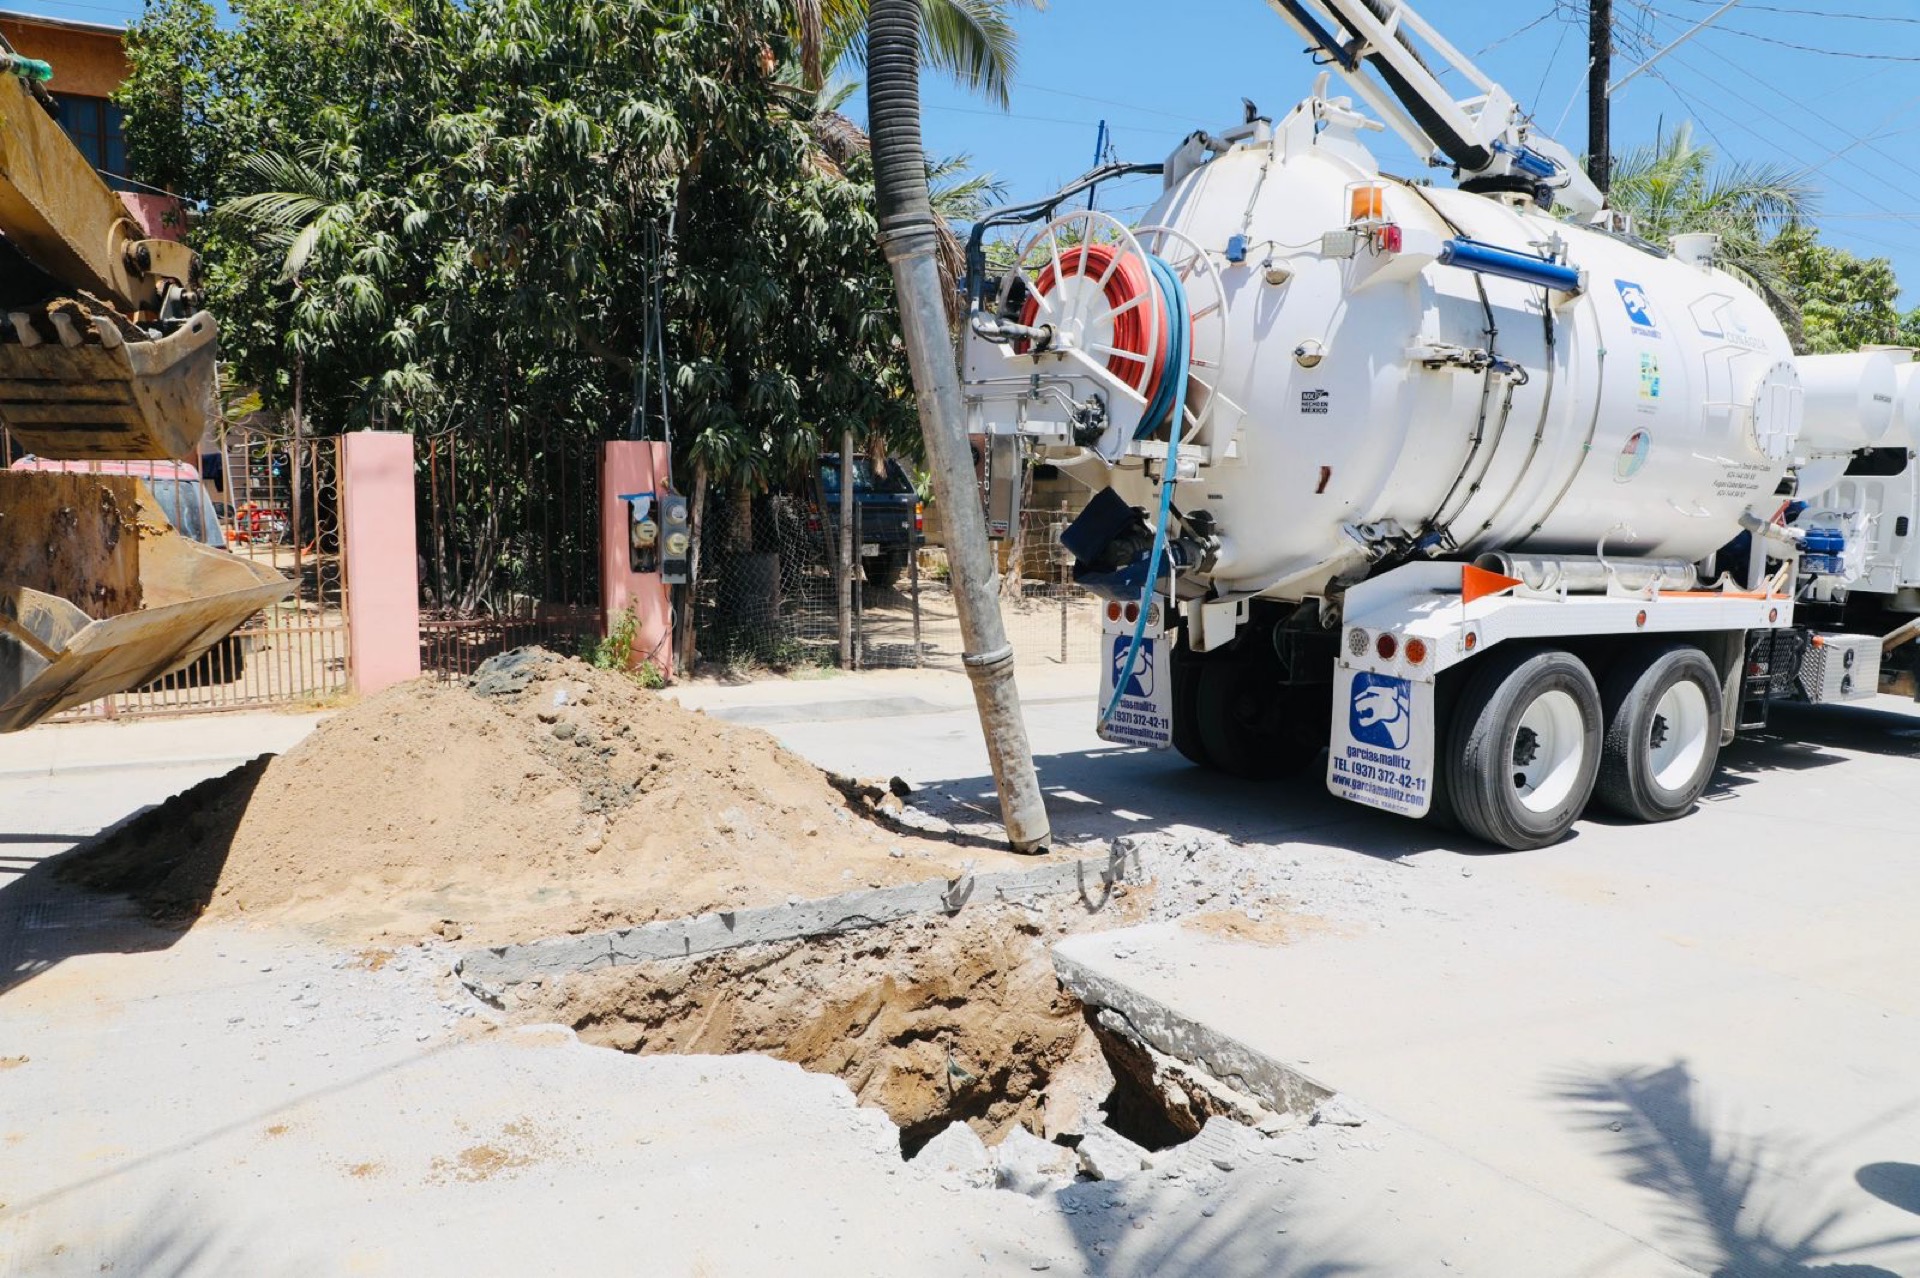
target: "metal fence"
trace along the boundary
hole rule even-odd
[[[201,455],[201,483],[218,519],[218,528],[201,529],[190,487],[178,488],[158,499],[179,518],[183,532],[209,542],[224,540],[226,551],[272,567],[292,579],[296,589],[289,598],[262,611],[185,668],[141,688],[103,698],[55,717],[57,722],[322,704],[347,690],[351,681],[348,592],[342,548],[339,440],[304,440],[296,455],[289,437],[274,424],[259,422],[227,429],[220,451]],[[183,482],[171,463],[113,462],[115,473],[135,473],[157,489]]]
[[[709,496],[701,537],[700,572],[694,615],[701,670],[820,667],[960,669],[963,647],[944,548],[922,544],[903,573],[867,566],[876,557],[867,555],[848,580],[843,644],[838,529],[812,494],[771,494],[752,498],[749,517],[740,518],[740,497]],[[1073,514],[1063,508],[1025,511],[1017,536],[995,544],[1001,571],[1001,612],[1019,664],[1088,663],[1097,657],[1099,618],[1097,600],[1071,580],[1071,559],[1059,545],[1059,534]],[[853,544],[864,547],[856,502]]]
[[[994,544],[1000,579],[1000,610],[1017,665],[1082,664],[1097,660],[1100,626],[1099,600],[1072,580],[1072,558],[1060,544],[1060,534],[1076,512],[1063,509],[1024,510],[1015,536]],[[932,546],[921,553],[922,578],[917,605],[922,639],[919,664],[959,670],[961,642],[944,549]]]
[[[420,641],[423,671],[444,678],[462,677],[490,655],[529,643],[572,652],[598,635],[601,627],[599,592],[598,440],[538,423],[505,423],[465,437],[450,433],[416,440],[416,509],[421,595]]]

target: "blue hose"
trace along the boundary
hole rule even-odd
[[[1176,483],[1183,412],[1188,390],[1192,325],[1188,299],[1177,273],[1167,262],[1150,253],[1147,258],[1152,276],[1168,304],[1170,328],[1166,367],[1162,371],[1159,385],[1133,438],[1144,439],[1164,421],[1167,429],[1167,454],[1163,471],[1151,558],[1137,617],[1125,661],[1115,680],[1113,692],[1097,723],[1102,731],[1109,725],[1133,673],[1144,638],[1166,544],[1173,491]]]

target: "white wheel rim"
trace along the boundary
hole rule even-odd
[[[1692,679],[1682,679],[1669,687],[1656,702],[1648,729],[1648,750],[1649,770],[1653,783],[1667,792],[1685,790],[1694,779],[1708,747],[1709,712],[1705,692]]]
[[[1542,693],[1527,706],[1509,744],[1509,772],[1518,800],[1524,808],[1537,813],[1550,812],[1565,803],[1578,780],[1586,748],[1585,726],[1578,702],[1569,693],[1556,689]]]

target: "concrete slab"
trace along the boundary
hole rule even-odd
[[[1058,949],[1072,964],[1361,1101],[1431,1144],[1612,1228],[1636,1249],[1570,1253],[1560,1273],[1638,1273],[1655,1259],[1726,1274],[1920,1274],[1920,1194],[1889,1187],[1920,1182],[1920,998],[1910,974],[1920,968],[1920,849],[1911,837],[1920,721],[1910,704],[1886,701],[1870,708],[1783,714],[1789,738],[1738,745],[1729,755],[1726,778],[1697,813],[1674,825],[1649,827],[1585,821],[1563,846],[1520,855],[1470,855],[1442,849],[1407,854],[1409,891],[1435,906],[1276,947],[1236,944],[1171,924],[1072,938]],[[1463,1228],[1506,1209],[1497,1201],[1456,1203]],[[1506,1263],[1474,1273],[1542,1273]]]

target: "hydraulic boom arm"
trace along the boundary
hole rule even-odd
[[[1534,130],[1508,93],[1492,81],[1408,5],[1394,0],[1268,0],[1268,5],[1309,42],[1309,51],[1338,69],[1358,95],[1420,156],[1455,167],[1464,184],[1487,190],[1506,188],[1531,193],[1544,202],[1558,202],[1585,218],[1604,208],[1604,198],[1563,145]],[[1460,73],[1479,93],[1459,101],[1443,86],[1429,57]]]

